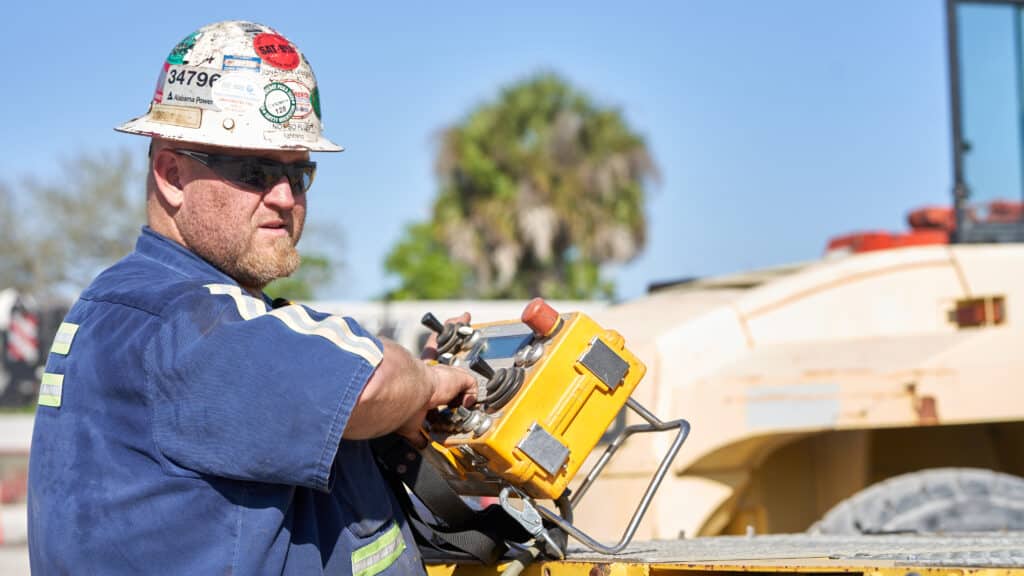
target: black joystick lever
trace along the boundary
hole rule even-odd
[[[432,313],[428,312],[421,317],[421,322],[424,326],[437,333],[440,334],[444,331],[444,326]]]
[[[459,330],[468,325],[461,323],[450,323],[442,324],[432,313],[428,312],[420,319],[422,324],[437,334],[437,352],[441,355],[448,353],[455,354],[461,349],[463,342],[468,336]]]
[[[481,357],[477,356],[470,364],[470,368],[479,374],[489,379],[493,378],[495,373],[494,369]]]

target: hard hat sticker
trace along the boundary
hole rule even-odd
[[[252,37],[265,32],[268,28],[266,26],[259,24],[250,22],[238,21],[239,28],[243,33],[251,38]]]
[[[150,120],[157,123],[165,124],[189,128],[199,128],[201,124],[202,114],[202,109],[196,108],[159,104],[153,103],[149,113]]]
[[[264,86],[264,101],[263,106],[259,109],[265,119],[276,124],[280,124],[288,121],[294,114],[296,110],[296,99],[294,93],[286,84],[278,82],[273,82]]]
[[[255,56],[251,57],[247,56],[225,55],[223,58],[222,70],[227,71],[246,71],[259,72],[261,67],[261,62],[260,58]]]
[[[258,75],[250,72],[230,72],[223,75],[214,85],[212,89],[212,97],[216,106],[223,111],[237,113],[245,113],[259,109],[264,101],[265,97],[264,92],[259,86],[260,79]]]
[[[318,87],[314,86],[310,96],[311,105],[314,113],[317,119],[321,119],[321,114],[319,92]]]
[[[320,127],[316,121],[289,121],[288,123],[275,125],[274,127],[263,132],[264,139],[269,142],[279,141],[282,139],[299,144],[312,144],[316,142],[320,131]]]
[[[153,99],[153,102],[159,103],[163,101],[163,90],[169,68],[172,64],[165,62],[159,75]]]
[[[293,119],[302,119],[309,116],[313,109],[311,102],[311,94],[309,88],[301,82],[291,80],[283,81],[292,91],[296,100],[296,108],[293,115]]]
[[[162,90],[162,101],[171,104],[197,107],[214,110],[218,109],[212,97],[212,88],[221,77],[221,73],[214,69],[200,68],[181,65],[171,65],[168,70]]]
[[[289,41],[279,34],[263,33],[256,36],[253,41],[254,50],[264,61],[273,66],[285,70],[292,70],[299,66],[299,53]]]
[[[195,45],[200,35],[200,31],[195,31],[179,42],[169,54],[166,61],[171,64],[176,65],[182,64],[186,55]]]

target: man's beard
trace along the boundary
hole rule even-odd
[[[262,289],[273,280],[291,275],[299,267],[301,259],[294,245],[290,236],[273,239],[272,253],[268,255],[261,255],[251,248],[251,236],[248,248],[242,251],[237,258],[224,258],[213,264],[233,278],[242,286]]]
[[[291,235],[274,238],[269,245],[269,249],[259,253],[254,247],[255,233],[244,235],[232,235],[225,230],[223,222],[213,218],[201,216],[195,213],[182,214],[179,230],[188,248],[235,280],[243,287],[262,289],[273,280],[291,275],[299,267],[301,260]]]

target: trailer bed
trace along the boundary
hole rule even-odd
[[[623,553],[613,556],[601,555],[584,548],[572,548],[564,561],[537,561],[522,573],[531,576],[584,575],[590,576],[734,573],[862,574],[866,576],[943,576],[974,574],[1024,575],[1024,533],[964,534],[960,535],[890,535],[856,536],[794,535],[730,536],[634,542]],[[446,562],[441,559],[429,559],[428,563],[431,576],[468,576],[500,574],[504,566],[488,567],[475,564]]]

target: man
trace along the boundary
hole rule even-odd
[[[471,402],[477,383],[467,371],[420,362],[397,344],[368,335],[356,322],[285,303],[271,303],[261,291],[270,281],[293,273],[300,262],[295,246],[300,238],[315,167],[308,152],[341,150],[321,134],[319,95],[310,65],[290,42],[269,27],[234,20],[203,27],[177,45],[166,60],[149,112],[117,129],[152,137],[147,185],[147,221],[133,253],[98,276],[70,311],[51,349],[42,384],[31,455],[29,498],[29,544],[33,574],[422,574],[422,564],[400,508],[379,474],[365,440],[395,431],[414,438],[426,409],[454,401]]]

